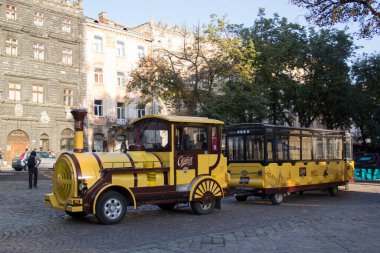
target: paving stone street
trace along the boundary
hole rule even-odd
[[[293,195],[287,197],[282,205],[274,206],[267,201],[259,199],[249,198],[247,202],[239,203],[230,197],[223,200],[221,210],[217,210],[210,215],[202,216],[194,215],[189,207],[184,207],[170,211],[164,211],[154,206],[145,206],[135,210],[130,209],[121,224],[107,226],[98,224],[92,216],[78,221],[71,218],[64,213],[43,206],[43,195],[51,191],[51,183],[48,172],[40,172],[39,189],[27,190],[27,172],[1,171],[0,176],[0,252],[86,252],[90,253],[103,252],[284,252],[379,252],[380,216],[380,184],[355,183],[350,185],[350,190],[342,190],[337,197],[331,197],[325,192],[308,192],[301,196]]]

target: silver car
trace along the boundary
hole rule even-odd
[[[37,167],[40,169],[53,169],[57,159],[57,157],[49,154],[48,152],[44,151],[36,151],[36,155],[41,159],[41,162],[39,166]],[[12,161],[12,166],[16,171],[20,171],[24,168],[22,167],[20,157],[21,159],[21,154],[15,156]]]

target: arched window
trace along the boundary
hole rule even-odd
[[[94,140],[93,151],[99,152],[103,151],[103,139],[104,135],[102,134],[96,133],[98,134],[94,134]]]
[[[43,150],[48,150],[50,148],[49,145],[49,136],[46,134],[42,134],[40,137],[40,146],[42,149]]]
[[[61,139],[60,143],[61,151],[72,151],[74,148],[74,131],[68,128],[67,128],[63,130],[61,134]]]

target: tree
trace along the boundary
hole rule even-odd
[[[290,1],[298,6],[307,8],[310,12],[307,19],[322,27],[334,25],[338,23],[347,23],[351,21],[359,22],[360,27],[359,36],[363,38],[370,38],[377,34],[378,36],[380,33],[380,3],[375,0],[302,0],[292,0]]]
[[[231,68],[226,77],[225,75],[226,80],[217,93],[209,99],[209,103],[202,107],[199,115],[221,119],[227,124],[239,123],[258,122],[267,117],[267,100],[261,94],[260,87],[254,83],[256,72],[255,58],[258,56],[252,39],[248,38],[244,39],[239,35],[242,29],[242,25],[233,25],[225,22],[224,18],[219,18],[214,15],[210,23],[205,31],[209,40],[213,41],[222,51],[226,52],[231,63]]]
[[[360,130],[363,142],[367,139],[371,139],[374,144],[376,143],[380,146],[380,123],[378,119],[380,115],[376,115],[380,112],[380,54],[366,55],[356,61],[352,67],[352,74],[354,82],[351,98],[355,108],[352,111],[352,118],[354,123]]]
[[[294,122],[293,116],[289,113],[291,109],[291,104],[286,102],[285,97],[287,90],[295,81],[292,75],[295,70],[303,67],[303,56],[307,49],[306,33],[303,27],[297,24],[289,23],[286,18],[281,18],[276,14],[271,18],[266,18],[264,10],[260,9],[258,17],[251,28],[246,28],[241,30],[241,35],[244,41],[253,40],[258,53],[256,58],[253,59],[256,69],[254,82],[268,102],[269,110],[269,118],[273,124],[277,124],[285,122],[292,126]]]
[[[160,99],[175,110],[179,114],[195,115],[199,112],[199,108],[209,102],[209,98],[213,97],[233,68],[233,62],[225,52],[221,50],[215,42],[207,37],[198,25],[193,32],[183,31],[180,37],[182,45],[180,48],[161,48],[155,52],[157,53],[154,59],[143,59],[140,63],[139,68],[135,69],[131,74],[131,78],[127,86],[129,92],[141,92],[140,103],[146,103],[150,102],[155,98]]]
[[[309,35],[305,66],[304,83],[300,88],[303,99],[303,103],[299,104],[295,103],[300,120],[307,126],[315,119],[319,119],[324,126],[330,129],[337,128],[349,128],[350,122],[350,106],[351,104],[349,100],[350,84],[348,60],[352,56],[354,48],[352,40],[345,32],[334,30],[323,30],[316,32],[311,28]]]
[[[224,20],[213,16],[210,24],[202,29],[198,26],[192,33],[186,32],[181,35],[182,47],[178,50],[163,48],[159,49],[158,56],[153,59],[143,59],[138,67],[131,74],[131,78],[127,86],[129,92],[133,94],[139,93],[141,103],[148,103],[154,99],[161,99],[169,107],[173,108],[177,114],[195,115],[200,114],[228,120],[225,122],[236,122],[244,118],[240,113],[244,111],[245,120],[251,121],[263,115],[261,110],[256,116],[256,112],[260,110],[253,107],[259,100],[253,91],[252,84],[254,69],[253,60],[256,54],[253,43],[250,39],[243,43],[240,37],[236,36],[233,30]],[[228,110],[221,111],[220,102],[230,105]],[[236,105],[232,106],[232,100]]]

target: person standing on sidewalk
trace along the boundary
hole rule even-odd
[[[37,189],[38,171],[38,167],[41,162],[41,159],[36,155],[36,151],[33,150],[30,154],[28,159],[27,162],[29,178],[29,189],[32,189],[32,182],[35,189],[36,187]]]

